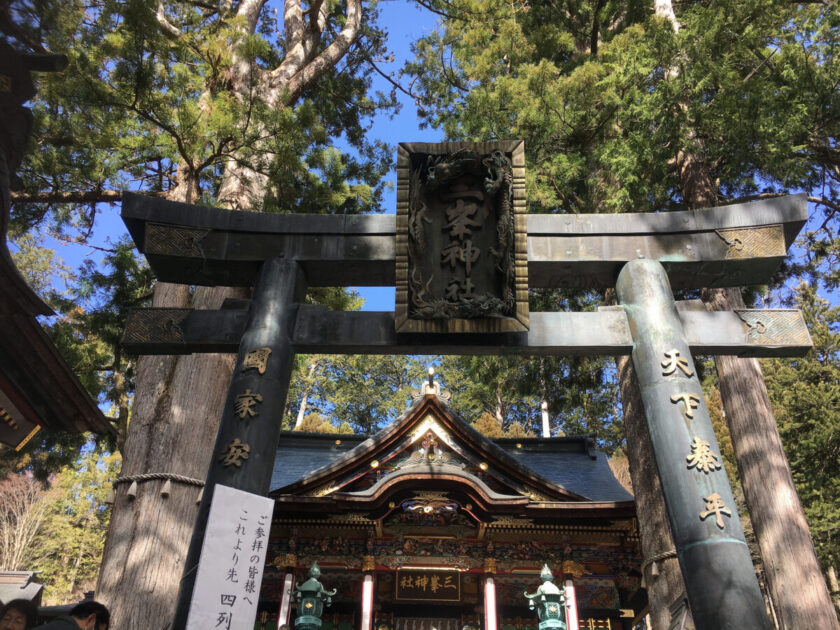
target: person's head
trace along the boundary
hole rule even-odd
[[[0,630],[27,630],[33,627],[36,621],[36,607],[32,602],[22,599],[16,599],[9,602],[0,608]]]
[[[108,609],[102,604],[96,601],[88,600],[78,604],[70,611],[70,615],[76,620],[82,630],[108,630],[110,617]]]

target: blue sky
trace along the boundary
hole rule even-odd
[[[401,0],[388,0],[380,3],[381,23],[389,31],[388,44],[395,57],[394,62],[380,66],[383,71],[396,74],[406,60],[413,58],[410,45],[419,38],[432,32],[438,20],[430,11],[419,9],[414,3]],[[413,101],[404,94],[397,92],[402,107],[399,114],[391,119],[384,116],[377,117],[370,131],[370,136],[387,142],[394,146],[394,164],[396,160],[396,143],[401,142],[437,142],[443,139],[442,133],[436,130],[420,129]],[[363,287],[357,289],[366,301],[364,310],[390,311],[394,310],[395,287]],[[396,208],[396,174],[394,166],[388,176],[392,186],[384,197],[383,212],[394,213]],[[391,85],[384,79],[376,75],[373,90],[390,91]]]

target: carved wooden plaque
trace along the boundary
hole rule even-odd
[[[449,602],[459,602],[461,598],[461,572],[456,570],[429,569],[397,569],[395,600]]]
[[[397,332],[476,333],[528,331],[527,251],[524,149],[523,141],[431,143],[400,143],[398,147],[396,286],[396,308],[395,319]]]

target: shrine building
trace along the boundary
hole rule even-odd
[[[641,561],[633,497],[615,480],[604,453],[597,453],[589,437],[525,438],[489,438],[477,432],[448,406],[438,384],[426,385],[404,415],[373,436],[284,432],[277,452],[270,492],[276,503],[256,628],[293,627],[295,617],[290,590],[305,580],[308,569],[317,561],[325,589],[336,589],[332,605],[323,611],[323,630],[464,630],[536,630],[538,621],[523,593],[536,590],[544,563],[550,567],[559,586],[565,585],[571,597],[566,610],[570,629],[630,630],[648,603],[639,572]]]

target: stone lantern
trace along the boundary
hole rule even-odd
[[[294,623],[295,630],[319,630],[322,624],[321,617],[325,605],[329,606],[337,590],[327,591],[319,580],[321,572],[316,561],[308,572],[308,579],[301,585],[295,585],[295,593],[297,604],[297,616]]]
[[[539,622],[539,630],[552,629],[566,630],[565,607],[566,598],[564,591],[554,584],[554,577],[546,563],[543,568],[540,575],[543,582],[533,594],[524,593],[525,597],[529,599],[529,609],[537,611]]]

